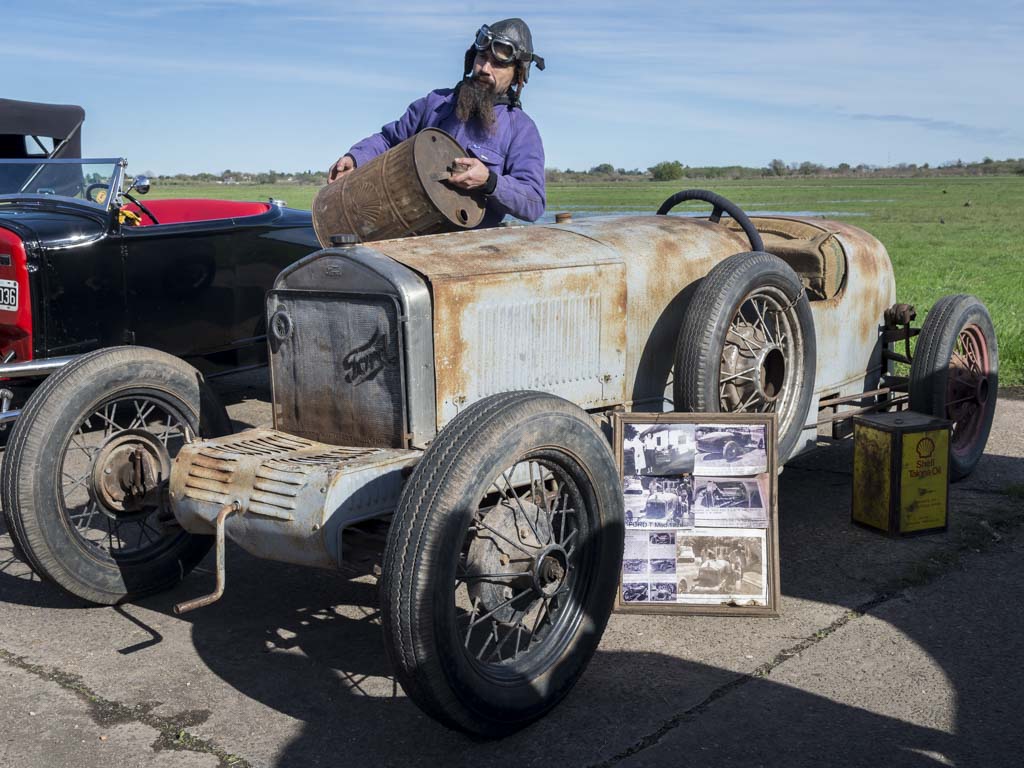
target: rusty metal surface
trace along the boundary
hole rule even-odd
[[[566,225],[520,227],[376,243],[376,249],[424,275],[430,283],[434,300],[438,428],[449,422],[463,405],[493,392],[522,387],[554,392],[590,409],[626,403],[641,409],[664,410],[675,342],[687,297],[683,291],[721,259],[744,249],[746,238],[706,221],[680,217],[599,217]]]
[[[405,472],[420,458],[419,450],[337,447],[268,429],[252,429],[237,434],[184,445],[171,470],[170,491],[174,516],[185,530],[205,534],[216,533],[216,517],[225,505],[238,504],[241,512],[226,521],[226,535],[253,555],[269,559],[327,568],[339,567],[341,530],[348,524],[393,513],[403,484]]]
[[[481,197],[447,184],[454,160],[466,154],[462,147],[444,131],[429,127],[319,190],[313,202],[312,209],[314,229],[322,246],[330,247],[332,235],[351,234],[364,241],[378,240],[476,226],[483,219],[484,207]]]
[[[380,241],[372,249],[420,274],[429,286],[433,303],[434,391],[437,430],[450,421],[465,405],[495,392],[524,388],[556,393],[592,410],[619,404],[631,410],[670,410],[674,351],[682,319],[697,282],[724,258],[750,248],[745,237],[727,224],[680,216],[614,216],[556,225],[513,227]],[[820,298],[810,301],[818,343],[815,392],[805,423],[815,423],[818,396],[846,396],[878,387],[884,370],[879,332],[885,309],[893,303],[895,291],[891,265],[883,246],[865,231],[836,222],[785,217],[755,217],[754,224],[769,233],[784,232],[788,245],[781,257],[789,261],[808,284],[817,284]],[[808,430],[804,446],[813,445],[813,430]]]
[[[851,225],[828,220],[793,217],[752,217],[756,227],[769,231],[779,228],[794,232],[793,226],[806,227],[810,238],[826,232],[841,246],[845,261],[845,276],[837,294],[827,299],[810,301],[815,328],[817,351],[814,394],[804,423],[808,425],[793,456],[815,446],[819,400],[825,397],[842,397],[877,389],[886,371],[880,334],[886,309],[895,302],[895,284],[891,262],[883,245],[869,233]]]
[[[527,389],[549,392],[590,408],[621,403],[624,397],[625,325],[625,268],[621,263],[605,265],[491,275],[472,280],[441,281],[433,285],[435,308],[436,393],[439,428],[452,419],[464,405],[504,390]]]
[[[216,570],[216,582],[214,591],[207,595],[174,605],[174,612],[180,615],[211,604],[220,599],[224,594],[226,583],[226,573],[225,558],[226,554],[225,539],[225,524],[228,517],[241,511],[240,506],[236,501],[224,505],[219,511],[214,521],[216,540],[215,554]]]
[[[322,250],[297,262],[280,273],[268,298],[268,326],[271,351],[270,369],[276,428],[316,440],[349,445],[424,448],[436,435],[432,301],[426,281],[412,270],[365,245]],[[321,309],[328,315],[350,315],[355,305],[346,302],[346,296],[387,295],[400,304],[402,331],[398,345],[404,354],[404,360],[388,354],[376,354],[372,340],[377,327],[371,326],[368,333],[322,338],[323,334],[314,334],[302,355],[296,356],[292,349],[298,336],[310,337],[310,328],[297,326],[287,333],[280,333],[274,318],[280,307],[279,292],[300,296],[304,294],[333,294],[333,301],[323,303]],[[401,369],[408,434],[391,435],[392,443],[384,444],[367,429],[367,410],[356,405],[368,401],[371,411],[383,405],[363,391],[376,388],[378,379],[393,377],[389,368]],[[329,317],[312,317],[312,325],[337,324]],[[297,365],[284,364],[290,355]],[[361,375],[351,376],[358,366]]]

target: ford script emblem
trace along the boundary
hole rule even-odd
[[[356,386],[375,377],[394,359],[389,349],[388,338],[379,328],[367,343],[350,352],[343,358],[342,363],[345,372],[345,381]]]

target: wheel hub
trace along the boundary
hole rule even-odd
[[[766,348],[759,354],[758,365],[759,374],[758,379],[758,393],[766,402],[773,402],[780,397],[785,380],[785,356],[783,351],[777,344]]]
[[[721,377],[726,383],[722,390],[723,404],[730,410],[735,409],[752,398],[764,404],[773,403],[782,396],[786,377],[786,352],[779,344],[771,343],[759,329],[752,326],[733,327],[729,333],[730,341],[724,351],[721,368]]]
[[[568,558],[564,549],[557,545],[552,545],[540,553],[536,558],[533,569],[533,576],[534,588],[542,595],[550,597],[562,589],[568,570]]]
[[[479,531],[467,551],[466,574],[498,574],[500,578],[469,583],[469,593],[472,600],[478,601],[483,612],[497,609],[495,616],[501,621],[511,621],[516,611],[515,604],[500,606],[514,594],[531,587],[545,594],[554,580],[564,579],[564,574],[559,576],[558,567],[565,568],[566,559],[550,552],[560,548],[547,546],[553,535],[546,512],[527,498],[510,501],[506,499],[487,510],[484,519],[487,527]]]
[[[120,519],[150,514],[160,503],[160,491],[170,474],[170,458],[166,449],[156,436],[144,430],[125,430],[112,436],[99,448],[93,461],[90,488],[93,497],[106,513]]]

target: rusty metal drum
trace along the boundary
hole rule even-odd
[[[354,235],[361,241],[379,240],[471,228],[480,223],[484,214],[483,196],[451,186],[446,181],[453,172],[455,159],[466,156],[465,150],[445,131],[429,127],[319,190],[312,207],[314,229],[321,244],[329,248],[332,236],[342,234]]]

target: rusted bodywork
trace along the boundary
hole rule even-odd
[[[718,263],[751,247],[743,233],[727,224],[680,216],[599,217],[561,224],[441,234],[325,249],[298,262],[280,274],[267,299],[275,430],[257,430],[185,446],[173,469],[171,487],[176,518],[186,530],[210,534],[224,505],[236,503],[241,512],[222,522],[227,534],[257,556],[334,568],[345,560],[341,539],[346,526],[393,511],[408,471],[425,447],[465,406],[499,392],[522,389],[558,394],[597,415],[611,410],[671,411],[673,362],[682,319],[698,282]],[[800,277],[810,302],[818,342],[814,395],[798,453],[814,442],[819,401],[829,405],[879,389],[885,370],[883,316],[895,297],[892,268],[883,245],[864,231],[836,222],[782,217],[754,218],[769,250],[787,261]]]
[[[346,525],[390,514],[397,503],[407,471],[418,461],[420,451],[330,446],[272,430],[254,429],[219,439],[185,445],[175,461],[169,486],[176,520],[188,531],[210,535],[221,530],[256,557],[331,569],[343,562],[342,528]],[[218,516],[232,504],[243,513],[218,521]]]
[[[443,428],[465,404],[497,391],[522,388],[550,391],[592,410],[620,404],[630,411],[672,410],[672,354],[693,286],[719,262],[750,247],[740,231],[689,217],[600,217],[570,224],[385,241],[374,245],[377,250],[425,277],[433,296],[437,429]],[[815,399],[807,422],[813,422],[820,395],[853,395],[879,379],[883,369],[879,331],[884,311],[896,298],[890,258],[880,242],[862,230],[832,221],[766,217],[752,219],[767,243],[796,268],[807,286],[818,340]],[[807,255],[824,248],[832,252],[819,269]]]

